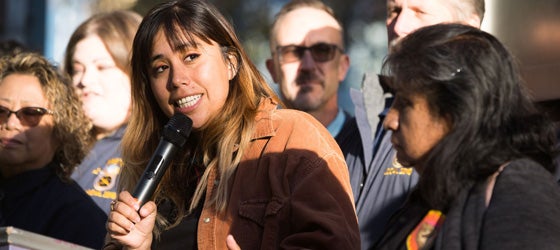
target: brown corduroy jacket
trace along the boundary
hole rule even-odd
[[[277,109],[277,104],[266,98],[261,106],[252,140],[231,180],[228,204],[225,212],[217,213],[213,206],[208,205],[218,180],[216,171],[210,172],[203,210],[198,221],[197,239],[198,249],[227,249],[226,238],[228,234],[232,234],[242,250],[257,249],[360,249],[360,235],[347,166],[341,151],[334,139],[322,124],[305,112],[287,109]],[[105,249],[114,249],[108,244]]]
[[[242,249],[360,249],[359,231],[346,163],[338,146],[325,127],[307,113],[286,109],[276,109],[276,104],[267,100],[257,117],[257,125],[250,147],[246,151],[233,179],[230,198],[225,215],[218,215],[213,208],[204,206],[198,225],[198,249],[226,249],[226,235],[232,234]],[[216,175],[212,172],[206,194],[212,194]]]

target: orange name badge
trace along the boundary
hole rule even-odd
[[[426,215],[408,236],[406,242],[407,249],[411,250],[415,250],[422,249],[429,240],[433,240],[434,232],[440,227],[446,217],[438,210],[430,210]]]

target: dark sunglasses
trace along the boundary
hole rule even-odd
[[[343,50],[336,45],[332,44],[322,43],[318,43],[309,47],[293,45],[283,46],[278,46],[277,51],[279,58],[282,63],[287,63],[299,61],[303,56],[306,50],[309,50],[314,61],[319,62],[325,62],[329,61],[333,59],[337,51],[343,52]]]
[[[2,124],[7,122],[10,115],[14,113],[23,125],[33,127],[31,126],[36,126],[44,115],[52,115],[53,112],[41,107],[24,107],[16,111],[13,111],[5,107],[0,106],[0,121]]]

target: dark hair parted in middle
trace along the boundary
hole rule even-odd
[[[473,27],[457,24],[439,24],[420,29],[403,39],[385,61],[383,68],[384,74],[391,76],[390,86],[396,94],[419,94],[426,97],[430,111],[435,116],[444,117],[451,121],[450,131],[428,154],[421,179],[415,192],[427,205],[445,211],[463,186],[485,178],[497,171],[500,165],[509,160],[524,157],[528,157],[543,165],[550,172],[554,171],[553,159],[555,152],[555,130],[549,119],[537,110],[524,86],[516,61],[508,50],[493,36]]]

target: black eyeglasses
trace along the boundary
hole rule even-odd
[[[13,111],[5,107],[0,106],[0,121],[2,124],[7,122],[10,115],[14,113],[23,125],[33,127],[31,126],[36,126],[44,115],[52,115],[53,112],[44,108],[40,107],[24,107],[16,111]]]
[[[282,63],[287,63],[299,61],[303,56],[306,50],[310,51],[313,59],[317,62],[325,62],[329,61],[333,59],[337,51],[343,52],[343,50],[336,45],[332,44],[322,43],[318,43],[309,47],[293,45],[283,46],[277,46],[277,53],[279,54],[279,58]]]

